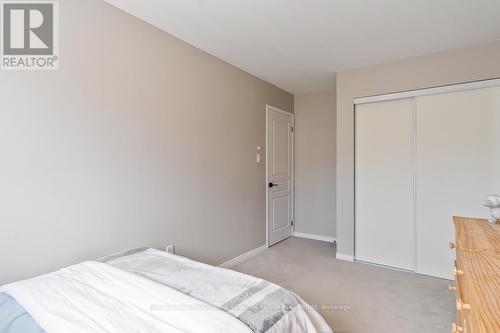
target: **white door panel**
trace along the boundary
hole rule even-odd
[[[291,217],[289,216],[290,208],[288,195],[280,197],[274,197],[272,201],[273,204],[272,209],[273,214],[272,223],[273,223],[272,228],[272,232],[278,231],[280,229],[289,227],[290,219]]]
[[[410,270],[415,270],[415,235],[414,212],[414,171],[413,148],[414,143],[413,132],[413,99],[402,99],[393,101],[356,105],[355,193],[356,197],[355,224],[355,256],[358,260]]]
[[[272,245],[292,235],[293,203],[293,115],[268,106],[267,109],[267,160],[267,181],[268,185],[267,190],[267,226],[268,245]]]
[[[271,177],[283,179],[284,178],[290,178],[290,168],[289,161],[290,149],[289,134],[291,130],[291,120],[289,116],[279,114],[271,116],[272,120],[272,170]]]
[[[455,251],[448,250],[447,244],[455,239],[452,215],[489,218],[489,211],[480,204],[487,193],[500,193],[500,167],[499,163],[500,135],[500,108],[499,103],[500,91],[499,87],[419,97],[416,98],[416,138],[416,181],[417,253],[417,272],[429,275],[452,279],[452,270]]]

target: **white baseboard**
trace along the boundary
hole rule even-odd
[[[269,248],[266,244],[254,249],[249,251],[237,257],[231,259],[217,266],[219,267],[226,268],[230,268],[254,256],[267,249]]]
[[[340,253],[337,253],[336,255],[336,259],[346,261],[354,262],[354,256],[352,255],[348,255]]]
[[[296,232],[294,232],[293,235],[294,237],[310,239],[328,242],[336,242],[336,238],[327,236],[324,236],[311,234]]]

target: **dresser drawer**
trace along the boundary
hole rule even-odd
[[[469,332],[500,333],[500,323],[498,319],[500,312],[500,304],[499,300],[500,292],[500,255],[492,252],[476,251],[457,249],[457,256],[455,272],[457,297],[457,311],[458,325]]]
[[[450,288],[456,292],[457,319],[453,326],[453,332],[472,333],[500,333],[500,225],[493,225],[482,219],[454,217],[456,237],[455,243],[450,243],[450,248],[457,250],[454,271],[455,285]]]

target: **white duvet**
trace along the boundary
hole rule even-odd
[[[258,305],[270,294],[280,289],[292,296],[299,304],[265,330],[266,333],[279,333],[283,332],[304,333],[332,333],[330,328],[316,310],[312,309],[307,303],[298,296],[276,285],[255,277],[230,270],[212,266],[180,256],[153,249],[149,249],[133,254],[120,256],[108,260],[104,259],[107,263],[125,270],[142,276],[173,288],[204,302],[219,308],[224,308],[232,315],[242,320],[250,309],[254,316],[258,311]],[[234,299],[240,295],[249,296],[236,306],[232,307],[227,306]],[[287,300],[274,298],[271,303],[264,303],[264,305],[279,306]],[[274,312],[270,310],[261,312],[265,317],[274,316]],[[266,287],[252,293],[251,291],[264,283]],[[246,324],[261,324],[258,318],[255,322]],[[262,331],[255,327],[256,332]]]
[[[185,294],[140,276],[103,263],[89,261],[28,280],[17,282],[1,287],[0,291],[8,294],[17,300],[47,333],[132,332],[205,332],[209,333],[234,332],[252,332],[247,326],[231,315]]]

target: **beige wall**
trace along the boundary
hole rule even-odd
[[[500,77],[500,41],[472,47],[427,55],[391,63],[353,70],[339,73],[337,77],[337,191],[337,227],[338,253],[349,256],[354,254],[354,113],[353,98],[444,85],[494,78]]]
[[[89,258],[94,258],[119,250],[141,246],[162,247],[172,242],[180,253],[215,265],[265,244],[265,163],[255,164],[256,146],[265,147],[265,103],[293,112],[293,96],[195,48],[99,0],[66,0],[60,2],[60,71],[1,71],[0,79],[0,284],[51,270]]]
[[[295,232],[304,233],[328,237],[335,237],[335,198],[336,142],[336,91],[327,91],[318,93],[295,96],[295,159],[296,163],[295,176]]]

